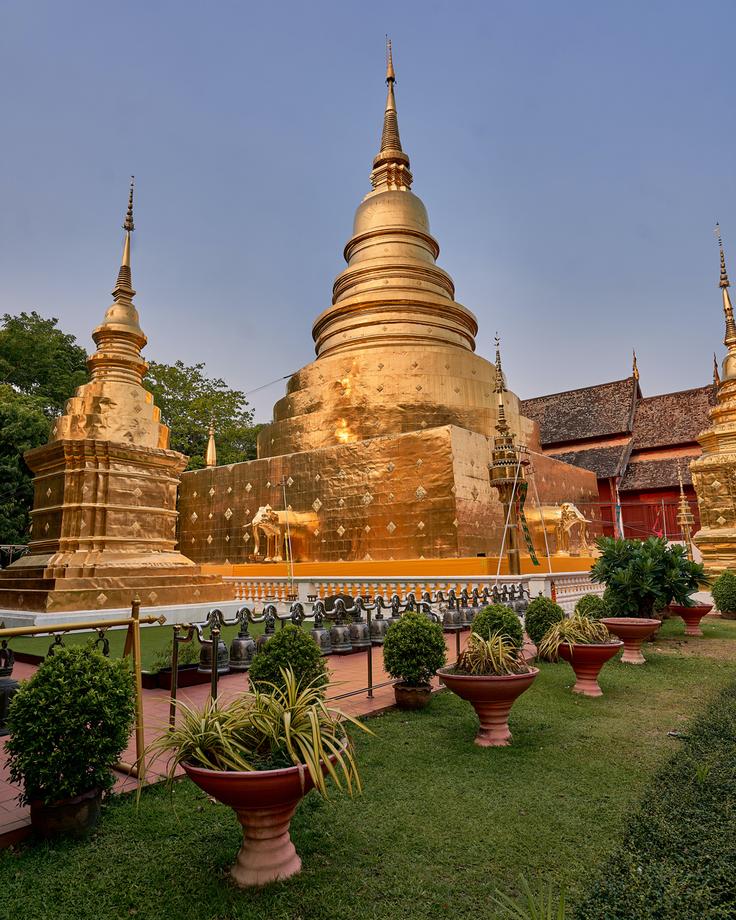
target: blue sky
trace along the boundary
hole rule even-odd
[[[456,280],[457,298],[479,317],[478,351],[489,356],[496,328],[502,334],[509,384],[522,398],[627,376],[632,346],[638,350],[642,389],[650,394],[708,383],[713,350],[723,351],[714,220],[719,219],[736,279],[736,204],[733,66],[736,5],[724,2],[421,2],[203,3],[4,0],[0,7],[0,77],[3,86],[0,191],[0,312],[39,309],[92,348],[89,334],[107,307],[119,260],[128,175],[137,174],[134,281],[150,359],[206,363],[208,372],[249,391],[312,360],[311,322],[330,302],[331,289],[379,141],[384,99],[384,32],[393,36],[401,137],[441,249],[439,262]],[[266,421],[283,384],[253,395],[258,418]]]

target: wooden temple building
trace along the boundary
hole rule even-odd
[[[594,472],[597,478],[601,513],[605,533],[637,537],[661,535],[678,540],[681,531],[676,521],[679,497],[678,460],[681,467],[685,492],[695,518],[695,531],[699,526],[698,508],[689,468],[690,461],[700,456],[702,451],[696,437],[709,426],[708,412],[716,402],[716,382],[697,388],[645,397],[641,390],[635,355],[631,375],[623,379],[525,400],[521,404],[521,413],[539,423],[543,453],[567,463]]]

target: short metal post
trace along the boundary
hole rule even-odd
[[[220,632],[219,625],[213,625],[210,630],[211,652],[211,697],[213,701],[217,699],[218,693],[218,656]]]
[[[367,608],[366,613],[369,641],[367,652],[367,681],[368,691],[367,695],[369,699],[373,699],[373,645],[371,640],[370,642],[371,632],[371,610]]]
[[[455,631],[456,641],[456,658],[458,661],[461,653],[461,644],[460,639],[461,629],[459,628]]]
[[[132,649],[135,685],[136,753],[136,772],[139,778],[143,780],[145,773],[145,765],[143,758],[145,746],[143,712],[142,683],[141,654],[140,619],[140,599],[137,594],[132,601],[131,616],[132,621],[129,628],[132,633]]]
[[[169,726],[171,730],[175,727],[176,713],[176,705],[178,685],[178,660],[179,636],[180,626],[176,624],[173,628],[173,638],[171,660],[171,675],[170,696],[169,719]]]

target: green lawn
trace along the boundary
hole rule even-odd
[[[590,700],[570,694],[572,671],[565,665],[544,665],[535,685],[519,700],[512,714],[513,747],[481,750],[472,744],[476,723],[471,708],[447,692],[437,695],[426,712],[407,714],[392,711],[369,721],[377,736],[356,738],[365,792],[355,800],[337,797],[325,803],[312,794],[300,807],[292,825],[294,841],[305,863],[302,875],[264,890],[242,892],[230,886],[225,873],[239,845],[239,828],[230,809],[212,803],[187,781],[176,784],[173,799],[161,787],[144,791],[138,811],[131,797],[114,798],[106,808],[100,830],[91,842],[28,846],[0,856],[0,918],[99,920],[123,918],[187,920],[334,920],[423,920],[427,918],[495,918],[488,897],[498,888],[513,893],[522,873],[534,884],[547,879],[566,887],[573,903],[582,898],[591,879],[620,841],[624,826],[654,770],[682,743],[666,734],[685,727],[689,719],[735,676],[736,622],[707,623],[705,640],[681,640],[681,621],[667,623],[646,668],[609,664],[602,674],[603,699]]]

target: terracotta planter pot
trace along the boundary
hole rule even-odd
[[[608,628],[609,632],[624,641],[624,653],[620,661],[625,663],[642,665],[647,662],[641,652],[641,644],[656,632],[661,625],[661,621],[653,618],[623,617],[602,618],[601,622]]]
[[[572,666],[576,676],[576,682],[572,691],[591,697],[602,697],[602,691],[598,683],[598,676],[604,664],[616,655],[624,643],[620,640],[610,643],[602,644],[576,644],[572,646],[564,644],[559,647],[559,655]]]
[[[300,765],[276,770],[248,772],[214,771],[181,764],[189,778],[208,794],[234,809],[243,828],[243,842],[231,871],[232,878],[239,887],[259,886],[297,874],[301,869],[301,861],[290,837],[290,822],[300,801],[315,786],[306,767]]]
[[[530,687],[539,672],[538,668],[532,668],[526,673],[495,676],[479,676],[450,673],[449,668],[442,668],[436,672],[441,681],[453,692],[471,704],[478,715],[480,725],[474,744],[484,747],[491,746],[505,746],[511,743],[511,734],[508,724],[509,714],[515,700]]]
[[[38,800],[30,802],[31,825],[34,832],[42,838],[52,838],[61,836],[76,837],[84,837],[98,824],[101,810],[101,790],[94,789],[75,797],[46,804]]]
[[[432,690],[431,685],[428,683],[421,685],[411,685],[401,682],[394,685],[394,690],[397,708],[404,710],[416,710],[425,708],[430,701]]]
[[[681,617],[685,624],[685,635],[696,637],[701,637],[703,634],[700,624],[701,619],[712,610],[712,605],[702,604],[687,607],[673,604],[668,606],[672,614]]]

